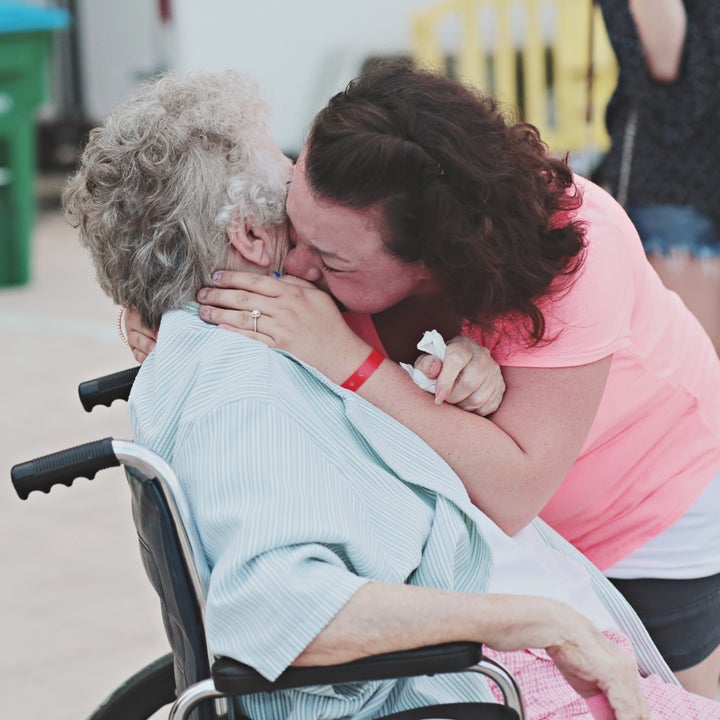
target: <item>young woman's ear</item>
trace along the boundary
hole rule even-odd
[[[268,268],[273,260],[268,250],[268,244],[264,229],[254,227],[245,221],[228,225],[227,234],[230,241],[230,252],[235,254],[243,264],[250,264],[262,268]]]

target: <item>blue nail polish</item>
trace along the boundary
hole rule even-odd
[[[216,272],[213,276],[213,281],[215,282],[219,282],[221,278],[221,274],[220,272]]]
[[[273,277],[277,279],[279,279],[281,278],[281,274],[279,272],[275,271],[273,273]]]

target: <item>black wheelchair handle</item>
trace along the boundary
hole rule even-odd
[[[98,471],[121,465],[113,449],[113,439],[111,437],[77,446],[15,465],[11,470],[11,476],[14,488],[20,499],[25,500],[31,492],[38,490],[47,494],[54,485],[61,484],[70,487],[75,479],[79,477],[93,479]]]
[[[88,412],[98,405],[103,405],[110,407],[114,400],[127,400],[134,381],[140,366],[130,368],[83,382],[78,386],[78,392],[83,408]]]

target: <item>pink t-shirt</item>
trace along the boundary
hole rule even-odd
[[[668,291],[648,264],[637,233],[621,207],[602,189],[578,176],[576,181],[584,199],[577,216],[586,222],[588,240],[585,261],[569,289],[542,305],[549,342],[528,348],[500,326],[488,335],[468,326],[466,332],[489,349],[500,366],[533,367],[565,367],[587,364],[613,354],[607,385],[596,416],[580,455],[562,484],[540,515],[601,569],[607,568],[661,532],[685,513],[720,468],[720,363],[709,338],[675,293]],[[355,330],[375,346],[378,340],[370,319],[357,316],[350,321]]]

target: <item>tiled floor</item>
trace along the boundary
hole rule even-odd
[[[0,585],[0,705],[2,718],[81,720],[124,678],[167,650],[156,599],[141,567],[129,509],[129,497],[121,471],[114,469],[100,473],[94,481],[78,479],[72,488],[57,487],[48,495],[34,493],[25,503],[18,500],[10,485],[10,466],[26,459],[108,435],[127,439],[129,430],[124,402],[86,414],[79,404],[76,390],[78,382],[132,365],[132,358],[115,333],[115,308],[96,286],[89,262],[74,234],[57,212],[45,211],[39,216],[33,241],[34,266],[32,282],[24,287],[0,288],[0,566],[2,574]]]

